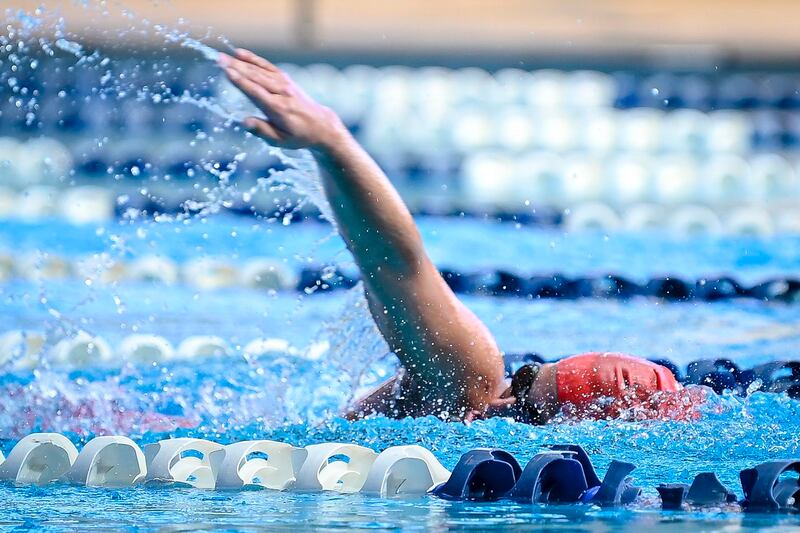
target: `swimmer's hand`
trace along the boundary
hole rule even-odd
[[[311,98],[281,70],[270,62],[247,50],[237,49],[233,56],[221,52],[218,61],[231,82],[248,96],[253,103],[264,113],[268,120],[255,117],[249,117],[243,121],[243,125],[254,134],[278,146],[292,149],[303,148],[324,148],[336,142],[348,132],[334,111],[318,103]]]
[[[471,410],[467,411],[464,417],[464,422],[468,424],[474,421],[496,417],[514,417],[514,409],[516,402],[516,398],[511,397],[499,398],[490,401],[483,410]]]

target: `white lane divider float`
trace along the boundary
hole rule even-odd
[[[276,338],[259,338],[254,339],[244,346],[243,352],[246,357],[253,358],[268,357],[277,355],[294,354],[297,352],[286,339]]]
[[[12,218],[16,213],[17,203],[17,195],[10,187],[0,186],[0,218]],[[0,172],[0,181],[2,181],[2,172]],[[0,155],[0,160],[2,160],[2,155]]]
[[[20,440],[11,451],[8,457],[0,466],[0,479],[22,485],[29,484],[42,485],[57,480],[69,471],[78,456],[78,452],[74,444],[61,434],[53,433],[36,433],[27,436]]]
[[[117,355],[124,361],[132,363],[150,364],[168,361],[174,358],[175,354],[175,350],[171,343],[161,336],[145,334],[136,334],[127,336],[123,339],[118,348]]]
[[[59,212],[58,201],[60,193],[57,188],[50,186],[39,185],[32,186],[22,191],[18,197],[17,209],[17,213],[20,219],[26,221],[32,221],[45,218],[55,217]]]
[[[102,283],[115,283],[129,281],[158,283],[173,286],[181,281],[200,290],[214,290],[233,287],[244,287],[277,290],[295,290],[299,281],[299,275],[281,261],[264,257],[250,259],[239,266],[222,258],[202,258],[179,265],[171,259],[155,255],[142,256],[128,263],[105,254],[96,254],[71,260],[51,253],[34,253],[18,256],[10,252],[0,251],[0,282],[15,279],[26,279],[34,281],[57,280],[75,277],[84,280],[88,279]]]
[[[739,235],[748,235],[761,237],[773,234],[775,229],[771,218],[767,211],[760,209],[738,209],[733,212],[727,220],[726,227],[730,230]]]
[[[623,213],[623,222],[624,226],[627,230],[638,231],[657,231],[663,226],[664,216],[663,208],[655,204],[634,204]]]
[[[677,233],[683,235],[708,234],[717,234],[722,232],[722,224],[718,217],[711,209],[701,206],[685,206],[676,210],[669,223],[671,228]]]
[[[192,285],[202,290],[213,290],[232,287],[240,285],[240,274],[237,268],[229,262],[223,259],[209,258],[201,258],[201,259],[189,262],[185,265],[183,270],[184,278]]]
[[[214,489],[220,462],[222,457],[213,453],[225,450],[222,445],[208,440],[192,438],[174,438],[163,440],[157,443],[146,445],[144,449],[147,466],[146,482],[156,482],[180,484],[205,489]]]
[[[790,209],[780,209],[776,216],[776,230],[780,233],[800,233],[800,214],[798,210]]]
[[[252,440],[233,443],[226,446],[208,440],[186,437],[165,439],[145,446],[143,452],[135,442],[125,436],[100,436],[89,441],[80,452],[65,436],[55,433],[36,433],[19,440],[5,461],[0,452],[0,480],[13,482],[20,485],[62,482],[93,487],[123,488],[141,483],[154,484],[160,483],[203,489],[239,489],[245,487],[258,487],[274,490],[333,491],[344,493],[362,492],[381,497],[424,494],[449,479],[450,474],[429,450],[417,445],[391,447],[379,454],[368,448],[354,444],[340,443],[322,443],[300,448],[285,443],[267,440]]]
[[[17,266],[17,262],[12,254],[4,252],[0,252],[0,281],[5,282],[12,279],[16,276]]]
[[[307,446],[308,456],[298,474],[295,486],[296,490],[317,491],[333,491],[345,493],[359,492],[365,483],[370,468],[379,454],[368,448],[354,444],[338,443],[325,443]]]
[[[26,277],[34,281],[67,279],[74,275],[74,266],[67,260],[54,254],[36,252],[25,255],[18,259],[15,268],[18,272],[25,273]]]
[[[240,279],[243,285],[249,287],[267,289],[294,288],[299,284],[299,277],[295,272],[287,268],[285,264],[274,259],[266,258],[255,258],[246,262],[242,269]]]
[[[83,281],[89,280],[106,284],[111,284],[120,282],[124,280],[128,277],[127,266],[121,261],[114,259],[107,254],[97,254],[77,260],[75,265],[72,271]],[[42,279],[49,279],[46,276]]]
[[[606,205],[601,203],[586,203],[578,206],[571,210],[566,219],[566,230],[570,232],[591,230],[592,231],[613,231],[618,229],[622,224],[620,219],[613,209]]]
[[[222,338],[215,336],[192,336],[186,338],[179,344],[175,356],[180,359],[190,359],[216,357],[230,355],[232,351],[228,343]]]
[[[80,452],[71,468],[64,476],[64,480],[71,483],[93,487],[107,487],[114,488],[131,486],[143,480],[147,471],[146,459],[140,448],[129,437],[119,436],[102,436],[95,438],[88,442]]]
[[[213,452],[212,455],[222,455],[216,482],[216,489],[236,489],[247,486],[257,486],[275,490],[288,490],[294,488],[297,476],[308,455],[308,451],[304,448],[298,448],[285,443],[267,440],[253,440],[234,443],[226,446],[221,452]]]
[[[85,367],[92,366],[106,366],[111,362],[113,357],[111,347],[103,338],[94,336],[86,332],[81,331],[72,337],[68,337],[61,340],[54,346],[50,353],[50,360],[57,366]]]
[[[31,369],[36,367],[39,363],[46,339],[43,333],[35,331],[31,331],[11,330],[0,335],[0,367],[7,365],[11,365],[14,369]]]
[[[138,258],[131,263],[128,270],[128,274],[131,280],[140,281],[157,282],[169,285],[177,284],[180,276],[179,269],[175,262],[170,259],[159,256],[151,255]]]
[[[161,336],[149,334],[133,334],[123,338],[114,350],[106,340],[83,331],[78,332],[71,336],[49,341],[45,334],[38,331],[12,330],[0,334],[0,370],[6,371],[31,370],[46,362],[56,368],[108,368],[119,367],[125,364],[148,365],[174,361],[184,361],[241,355],[249,359],[289,356],[315,360],[323,356],[330,348],[327,342],[312,343],[305,351],[292,346],[285,338],[258,338],[248,343],[243,347],[233,347],[221,337],[208,335],[190,336],[181,341],[176,349],[170,341]]]
[[[402,495],[415,495],[424,494],[435,487],[447,481],[450,476],[450,471],[443,467],[433,454],[429,450],[417,445],[407,445],[390,447],[378,455],[370,469],[365,482],[362,488],[362,492],[383,497],[392,497]]]
[[[61,214],[69,221],[74,224],[81,224],[100,223],[113,219],[115,196],[110,189],[93,186],[70,187],[62,191],[59,199]]]

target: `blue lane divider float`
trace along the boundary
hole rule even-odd
[[[691,485],[680,483],[661,484],[656,488],[662,500],[662,509],[667,510],[680,510],[686,506],[699,507],[733,503],[737,501],[736,494],[723,485],[713,472],[705,472],[697,475]]]
[[[722,484],[713,472],[705,472],[697,475],[687,492],[687,502],[691,505],[703,506],[704,505],[712,505],[724,503],[732,503],[736,501],[736,494]]]
[[[633,464],[613,460],[602,481],[597,476],[594,467],[584,449],[576,445],[553,446],[553,451],[537,454],[526,466],[517,484],[509,495],[514,499],[539,503],[591,503],[602,506],[616,506],[633,502],[642,490],[631,485],[628,475],[636,468]]]
[[[444,499],[459,500],[475,500],[488,501],[500,499],[512,490],[520,477],[522,470],[516,458],[506,451],[499,449],[474,449],[462,455],[448,481],[439,487],[434,488],[432,493]]]
[[[779,460],[764,463],[753,468],[742,470],[740,475],[744,496],[742,505],[746,511],[800,511],[800,478],[781,479],[782,475],[789,472],[800,473],[800,460]]]
[[[641,489],[632,485],[628,476],[636,467],[630,463],[612,461],[602,481],[597,477],[594,467],[584,449],[576,445],[555,446],[552,450],[535,455],[523,470],[512,455],[501,449],[479,449],[468,452],[462,456],[447,483],[435,488],[432,493],[445,499],[462,500],[491,501],[506,497],[513,500],[544,504],[559,503],[588,503],[604,506],[617,506],[632,503],[641,494]]]
[[[562,274],[522,276],[505,271],[466,273],[442,269],[442,276],[455,293],[494,296],[508,296],[538,299],[578,299],[587,298],[610,299],[627,299],[639,296],[652,297],[670,301],[706,301],[710,302],[743,298],[774,302],[794,303],[800,300],[800,281],[793,279],[770,279],[751,286],[746,286],[729,277],[711,277],[688,281],[669,276],[653,278],[641,284],[619,275],[610,274],[593,277],[569,277]]]
[[[708,386],[717,391],[728,390],[736,390],[740,383],[740,371],[738,366],[730,360],[724,359],[717,359],[715,360],[701,360],[690,363],[687,367],[687,371],[684,382],[694,384],[702,384]]]
[[[379,497],[391,497],[429,494],[448,500],[492,501],[505,500],[547,505],[576,504],[616,507],[634,504],[643,492],[628,476],[637,468],[631,463],[612,460],[601,481],[586,451],[578,445],[556,445],[534,456],[523,469],[517,459],[506,450],[481,448],[463,453],[452,473],[443,467],[430,451],[417,445],[389,447],[380,454],[364,446],[345,443],[323,443],[297,448],[285,443],[266,440],[253,440],[224,445],[201,438],[172,438],[144,446],[144,451],[132,440],[123,436],[101,436],[88,441],[80,452],[65,436],[54,433],[37,433],[19,440],[6,459],[0,452],[0,480],[20,486],[65,483],[94,487],[122,488],[136,485],[177,486],[208,490],[252,488],[314,492],[363,493]],[[800,512],[800,472],[800,459],[769,461],[739,472],[744,496],[740,501],[735,493],[723,485],[713,472],[698,473],[690,486],[684,483],[662,483],[656,487],[665,511],[726,505],[749,512]]]
[[[744,370],[739,373],[739,381],[741,386],[748,387],[756,381],[767,384],[770,391],[777,392],[786,392],[791,396],[796,397],[800,397],[800,361],[776,361],[759,365],[748,370]]]
[[[519,480],[510,493],[509,497],[516,500],[537,503],[561,503],[578,502],[589,487],[583,468],[580,462],[571,457],[569,453],[562,453],[555,451],[537,454],[526,466]]]
[[[453,291],[460,294],[501,297],[517,297],[531,299],[560,299],[571,300],[588,298],[626,300],[635,297],[649,297],[675,302],[697,301],[712,302],[744,298],[769,302],[796,303],[800,301],[800,280],[792,278],[766,280],[750,286],[745,285],[730,277],[708,277],[695,280],[683,280],[672,276],[656,277],[640,283],[620,275],[610,274],[593,277],[571,277],[558,273],[547,275],[524,276],[505,271],[461,272],[448,269],[440,269],[443,279]],[[300,274],[300,281],[297,288],[306,292],[325,291],[352,288],[359,278],[331,268],[324,269],[306,268]]]

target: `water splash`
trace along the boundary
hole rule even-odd
[[[83,48],[79,43],[62,38],[58,38],[54,43],[56,47],[66,52],[76,56],[80,58],[84,57],[84,53]]]
[[[90,103],[106,105],[108,115],[88,119],[113,121],[112,113],[128,101],[147,102],[165,111],[175,106],[192,106],[221,120],[195,132],[186,145],[203,154],[186,174],[195,179],[193,189],[200,195],[184,202],[184,212],[174,216],[142,217],[143,209],[131,205],[137,196],[156,203],[161,200],[155,186],[170,182],[170,175],[157,173],[138,161],[126,164],[122,172],[108,170],[115,182],[130,178],[146,180],[136,193],[126,192],[117,199],[125,208],[123,221],[139,227],[134,238],[149,240],[148,225],[174,224],[178,232],[183,224],[205,224],[210,216],[258,194],[291,191],[302,199],[279,218],[281,224],[310,201],[331,224],[334,219],[324,194],[316,162],[307,150],[286,151],[265,145],[241,129],[238,123],[247,116],[263,116],[238,90],[222,80],[215,65],[220,49],[232,49],[228,40],[209,34],[200,39],[178,27],[154,24],[125,8],[119,12],[131,25],[119,33],[117,42],[99,46],[84,44],[81,36],[67,31],[64,18],[41,7],[30,13],[6,11],[6,35],[0,35],[0,61],[13,67],[0,70],[0,82],[10,87],[17,108],[29,109],[28,127],[41,123],[43,97],[35,83],[26,85],[24,80],[35,78],[33,71],[71,75],[79,86],[59,90],[60,106],[84,108]],[[229,368],[208,374],[174,366],[149,369],[126,367],[118,373],[80,373],[68,375],[45,362],[37,372],[0,381],[0,387],[12,400],[0,408],[0,434],[20,435],[37,429],[73,432],[78,434],[116,432],[139,434],[193,426],[215,431],[249,423],[276,424],[286,420],[321,420],[347,402],[340,392],[344,386],[356,387],[377,379],[371,366],[388,351],[368,312],[362,289],[356,288],[346,302],[344,312],[325,324],[309,347],[295,347],[282,358],[252,361],[239,356],[232,365],[237,371],[229,373]],[[43,281],[37,287],[37,301],[47,309],[50,320],[41,326],[52,340],[97,327],[99,320],[89,311],[96,302],[110,298],[114,301],[119,325],[134,331],[159,318],[151,314],[144,322],[127,323],[134,302],[125,302],[114,286],[102,285],[99,273],[87,275],[82,298],[72,306],[59,305],[59,292]],[[271,171],[242,192],[236,179],[249,158],[275,157],[284,167]],[[194,54],[191,65],[206,65],[212,74],[180,87],[181,63],[169,60],[172,51]],[[135,34],[164,42],[163,54],[151,58],[145,50],[126,49],[125,35]],[[129,237],[107,233],[108,249],[104,259],[130,257]],[[114,127],[110,126],[91,142],[100,153],[114,148],[107,136]],[[87,4],[82,7],[106,17],[116,6]],[[223,143],[237,154],[227,161],[217,156]],[[138,58],[129,62],[117,58],[120,48]],[[319,365],[319,346],[331,346]],[[77,178],[74,174],[63,178],[68,183]],[[49,61],[47,70],[39,65]]]

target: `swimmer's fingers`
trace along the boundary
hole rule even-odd
[[[475,421],[482,418],[482,412],[475,410],[471,410],[466,412],[464,416],[463,422],[466,424],[470,424]]]
[[[224,64],[224,70],[230,79],[232,75],[246,78],[260,86],[267,91],[273,94],[287,95],[289,91],[289,82],[280,72],[273,73],[234,58],[230,58],[228,62]]]
[[[295,148],[322,146],[335,140],[347,130],[334,111],[316,102],[311,98],[285,74],[264,60],[257,61],[255,56],[237,52],[236,54],[255,62],[248,61],[220,53],[219,63],[232,83],[243,92],[266,116],[267,122],[248,120],[246,125],[259,136],[272,141],[277,141],[281,146]]]
[[[508,397],[504,398],[498,398],[489,402],[483,410],[472,409],[466,412],[464,416],[464,423],[470,423],[476,420],[489,418],[497,416],[507,416],[510,409],[516,404],[516,398],[512,397]]]
[[[266,89],[258,83],[247,77],[237,70],[233,69],[226,69],[226,74],[231,82],[243,92],[269,116],[274,108],[279,104],[278,99],[281,98]]]
[[[516,398],[512,396],[508,397],[495,399],[489,402],[488,406],[496,409],[507,408],[516,404]]]
[[[506,417],[513,413],[512,409],[516,403],[516,398],[512,397],[500,398],[495,399],[489,402],[485,408],[483,413],[485,418],[498,417]]]
[[[269,71],[276,72],[280,72],[279,68],[269,61],[246,49],[240,48],[235,49],[235,56],[239,59],[257,66]]]
[[[247,117],[242,124],[246,129],[255,135],[269,141],[280,143],[284,140],[284,136],[281,131],[277,129],[274,125],[262,119],[255,117]]]

